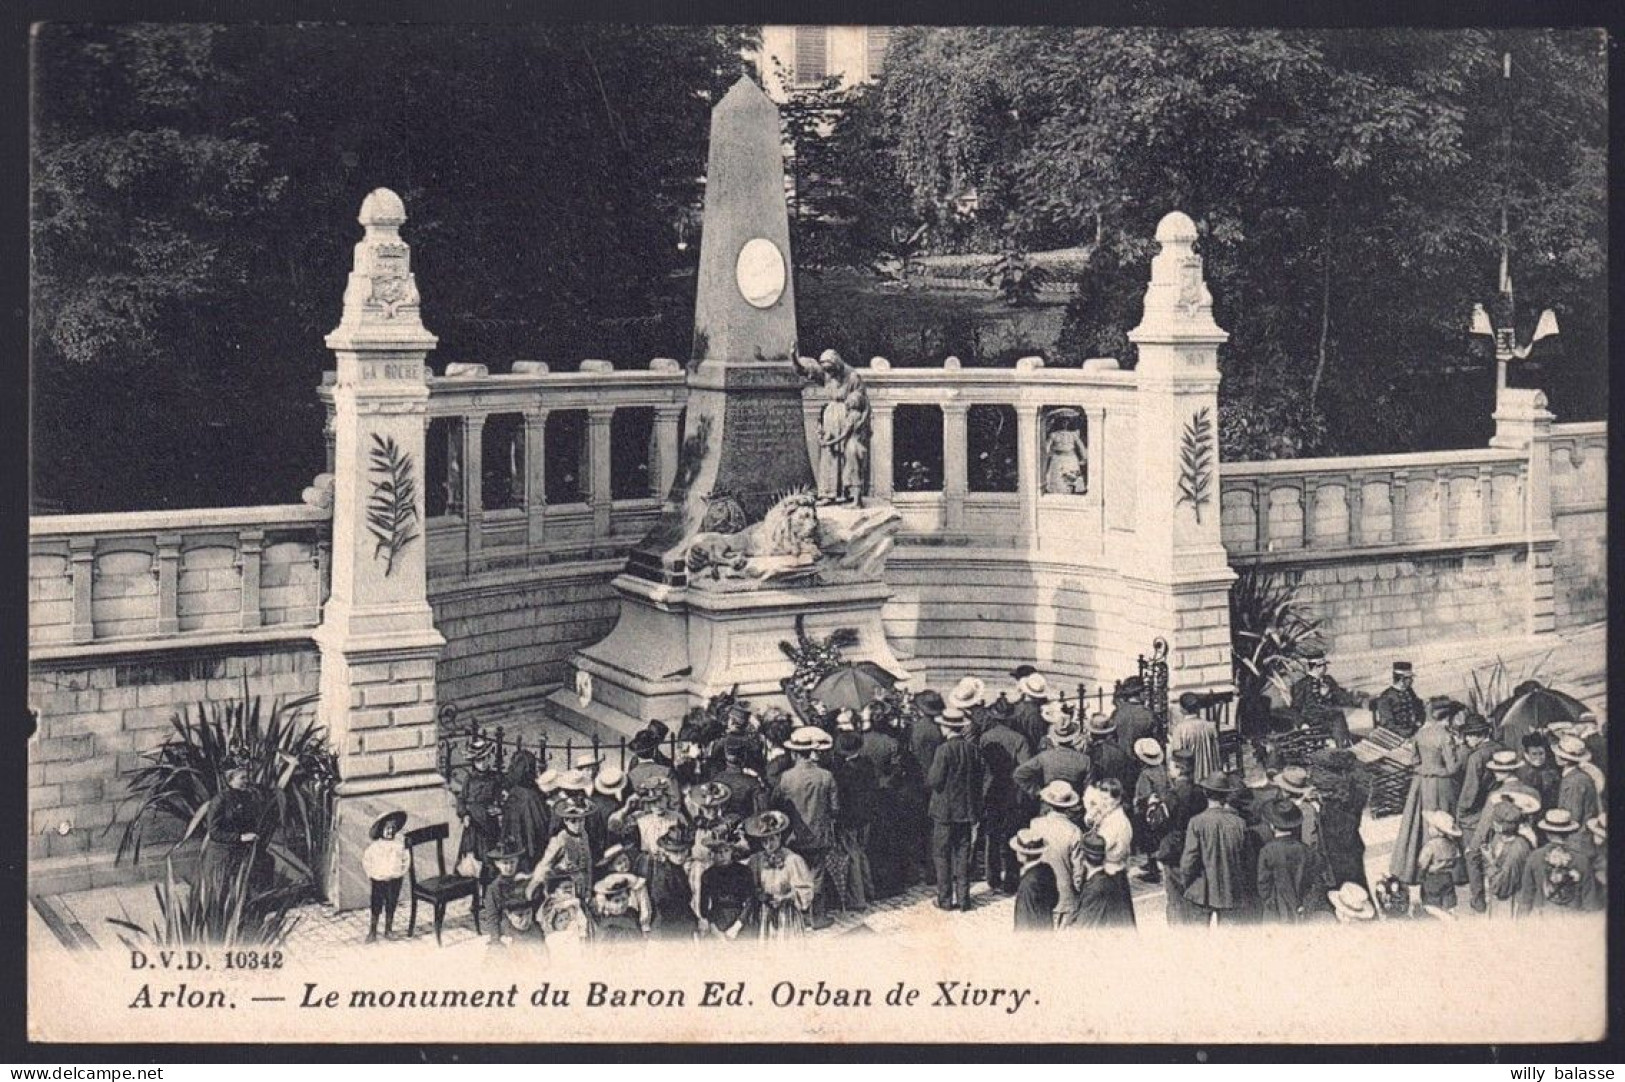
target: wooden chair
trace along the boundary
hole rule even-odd
[[[409,831],[405,835],[405,844],[413,858],[409,865],[410,906],[409,913],[408,938],[414,934],[418,902],[420,898],[434,907],[434,928],[437,945],[441,943],[442,929],[447,905],[465,896],[472,899],[472,910],[476,933],[480,932],[478,879],[448,872],[444,852],[445,844],[449,837],[449,824],[441,823]],[[435,844],[438,874],[427,878],[418,877],[415,849],[431,842]]]

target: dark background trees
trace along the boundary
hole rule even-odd
[[[709,102],[742,72],[746,28],[615,26],[43,26],[35,41],[32,432],[36,497],[74,511],[291,501],[321,466],[320,411],[313,389],[330,360],[321,338],[336,322],[362,197],[380,184],[403,195],[428,326],[442,338],[432,362],[541,359],[563,368],[594,355],[632,364],[688,352],[696,234],[689,228],[705,162]],[[1494,294],[1501,194],[1509,193],[1514,276],[1526,329],[1544,305],[1558,311],[1567,355],[1537,378],[1563,420],[1600,416],[1606,400],[1606,104],[1603,38],[1590,31],[1317,31],[1054,28],[897,29],[880,82],[848,92],[824,88],[785,110],[794,147],[794,251],[798,269],[889,266],[917,251],[1002,253],[1086,244],[1091,252],[1051,364],[1133,352],[1123,333],[1137,322],[1156,220],[1176,206],[1197,220],[1219,320],[1228,330],[1220,429],[1228,457],[1399,450],[1479,443],[1488,435],[1492,374],[1469,365],[1462,332],[1471,306]],[[915,337],[926,351],[959,352],[989,338],[969,304],[962,321],[931,309]],[[853,308],[804,303],[802,339],[822,343]],[[1504,170],[1501,127],[1510,107],[1516,139]],[[1513,53],[1512,101],[1501,74],[1504,51]],[[979,209],[967,215],[956,201],[974,189]],[[876,295],[876,311],[906,299]]]
[[[33,443],[35,497],[84,510],[293,501],[321,464],[321,412],[313,391],[330,360],[321,340],[337,321],[362,198],[375,186],[391,187],[405,199],[426,324],[442,339],[430,362],[540,359],[566,369],[588,356],[643,364],[653,355],[684,357],[691,331],[691,285],[674,279],[696,252],[678,250],[676,225],[700,193],[711,101],[740,75],[747,30],[703,27],[98,26],[46,25],[36,37],[33,260]]]
[[[1486,364],[1469,368],[1464,334],[1471,305],[1495,294],[1501,193],[1509,195],[1513,272],[1526,336],[1542,306],[1554,308],[1562,325],[1566,359],[1537,377],[1563,419],[1600,416],[1606,397],[1606,111],[1604,38],[1597,31],[1320,31],[1051,28],[912,28],[894,32],[881,82],[856,98],[832,135],[834,169],[850,161],[849,198],[860,205],[901,186],[934,251],[1000,252],[1084,245],[1093,248],[1052,363],[1077,363],[1087,356],[1134,357],[1124,333],[1137,321],[1156,221],[1174,207],[1197,219],[1218,320],[1233,336],[1223,353],[1222,438],[1227,456],[1237,458],[1460,446],[1487,438],[1494,378]],[[978,194],[976,215],[957,213],[954,198],[969,189]],[[1510,158],[1503,156],[1502,132],[1510,114],[1514,136]],[[1501,63],[1507,51],[1514,58],[1510,98]]]

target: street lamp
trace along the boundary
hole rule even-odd
[[[1511,54],[1509,50],[1503,54],[1503,83],[1507,108],[1507,117],[1503,132],[1502,198],[1500,212],[1500,260],[1498,294],[1493,306],[1493,317],[1483,304],[1474,304],[1469,331],[1473,338],[1492,347],[1497,369],[1497,397],[1506,389],[1509,362],[1527,360],[1531,355],[1552,356],[1557,352],[1559,330],[1555,314],[1550,308],[1542,310],[1530,339],[1520,347],[1517,340],[1513,283],[1510,271],[1510,241],[1508,221],[1512,135],[1511,110]]]

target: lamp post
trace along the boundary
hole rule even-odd
[[[1529,340],[1520,347],[1516,330],[1514,289],[1510,269],[1509,198],[1512,137],[1511,108],[1511,82],[1512,58],[1510,51],[1503,53],[1503,79],[1507,115],[1503,133],[1502,193],[1499,237],[1500,257],[1498,294],[1492,305],[1493,315],[1481,304],[1474,304],[1469,331],[1472,336],[1491,345],[1496,363],[1496,381],[1497,401],[1506,388],[1509,362],[1526,360],[1534,351],[1549,352],[1555,345],[1559,331],[1555,313],[1550,309],[1543,309]]]

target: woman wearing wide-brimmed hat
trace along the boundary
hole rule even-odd
[[[463,828],[459,844],[458,865],[462,866],[464,857],[471,855],[479,864],[478,878],[482,884],[489,883],[497,874],[487,855],[502,842],[501,820],[502,780],[495,768],[498,751],[496,742],[479,733],[473,733],[468,740],[467,751],[469,772],[457,796],[457,809]]]
[[[1045,413],[1044,471],[1043,490],[1046,494],[1072,495],[1085,493],[1087,489],[1087,448],[1082,435],[1083,418],[1080,411],[1072,407],[1057,407]]]
[[[755,876],[759,902],[761,907],[760,937],[764,939],[798,936],[805,934],[816,888],[812,874],[803,858],[784,846],[784,837],[790,826],[790,818],[780,811],[766,811],[747,821],[744,828],[746,834],[759,849],[748,861]]]
[[[583,825],[591,812],[588,802],[578,795],[568,794],[556,799],[551,809],[554,819],[562,822],[563,828],[553,835],[530,877],[529,890],[533,895],[555,873],[568,874],[574,880],[577,897],[588,898],[596,859]]]

